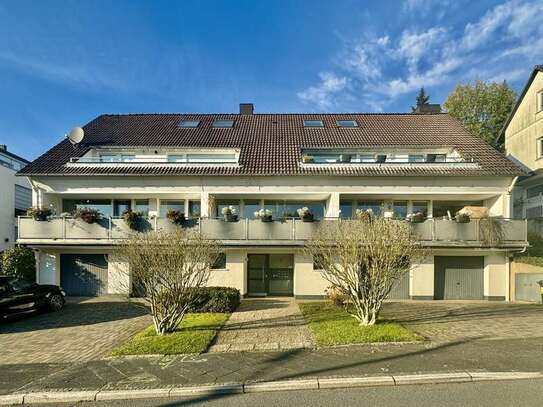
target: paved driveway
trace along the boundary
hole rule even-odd
[[[67,363],[92,360],[105,355],[114,347],[151,323],[150,317],[146,308],[140,304],[113,297],[105,297],[87,299],[70,299],[62,311],[55,313],[45,313],[6,323],[0,325],[0,364],[39,363]]]
[[[535,304],[514,304],[486,302],[431,302],[408,301],[386,303],[383,309],[382,317],[396,319],[402,324],[411,328],[431,340],[442,342],[457,341],[467,339],[502,339],[525,338],[543,338],[543,306]]]

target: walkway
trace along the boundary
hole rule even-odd
[[[273,298],[267,298],[244,299],[241,305],[231,316],[225,325],[218,334],[213,344],[210,348],[209,352],[263,351],[302,348],[310,348],[314,347],[313,337],[294,299],[281,297]]]

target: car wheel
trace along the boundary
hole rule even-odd
[[[53,311],[58,311],[62,309],[64,305],[64,301],[61,295],[59,294],[53,294],[49,299],[49,308]]]

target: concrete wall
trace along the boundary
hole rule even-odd
[[[242,251],[226,251],[226,269],[216,269],[211,271],[211,275],[207,285],[210,286],[223,286],[232,287],[238,289],[242,295],[246,294],[247,290],[246,260],[247,256],[246,252]]]
[[[115,254],[108,254],[108,286],[107,290],[108,294],[129,294],[131,291],[132,280],[130,275],[128,263],[123,261]]]
[[[520,104],[514,116],[508,126],[505,132],[505,144],[506,154],[513,157],[527,167],[532,170],[543,168],[543,159],[540,157],[542,152],[537,145],[537,140],[543,136],[543,112],[537,112],[537,107],[536,96],[537,92],[543,89],[543,72],[538,72],[531,85]]]
[[[418,264],[413,265],[410,271],[410,287],[409,294],[412,299],[425,300],[432,300],[434,297],[434,256],[430,255],[423,260]]]
[[[0,165],[0,251],[12,246],[16,242],[15,229],[16,224],[15,209],[15,185],[19,185],[27,188],[31,187],[27,179],[23,177],[16,177],[15,175],[16,171]]]
[[[505,300],[507,296],[507,260],[504,252],[493,252],[495,253],[490,253],[485,256],[484,281],[484,293],[485,299],[494,300]]]
[[[315,298],[322,298],[325,294],[325,290],[331,284],[323,277],[323,273],[313,268],[313,261],[312,257],[296,252],[294,260],[295,263],[294,268],[294,293],[295,297],[308,299]]]

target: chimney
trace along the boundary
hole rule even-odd
[[[0,151],[7,151],[7,145],[3,144],[0,144]]]
[[[417,107],[414,112],[415,113],[441,113],[441,108],[440,104],[428,104],[424,105],[418,106]]]
[[[240,114],[243,115],[252,115],[254,111],[254,105],[251,103],[240,103]]]

